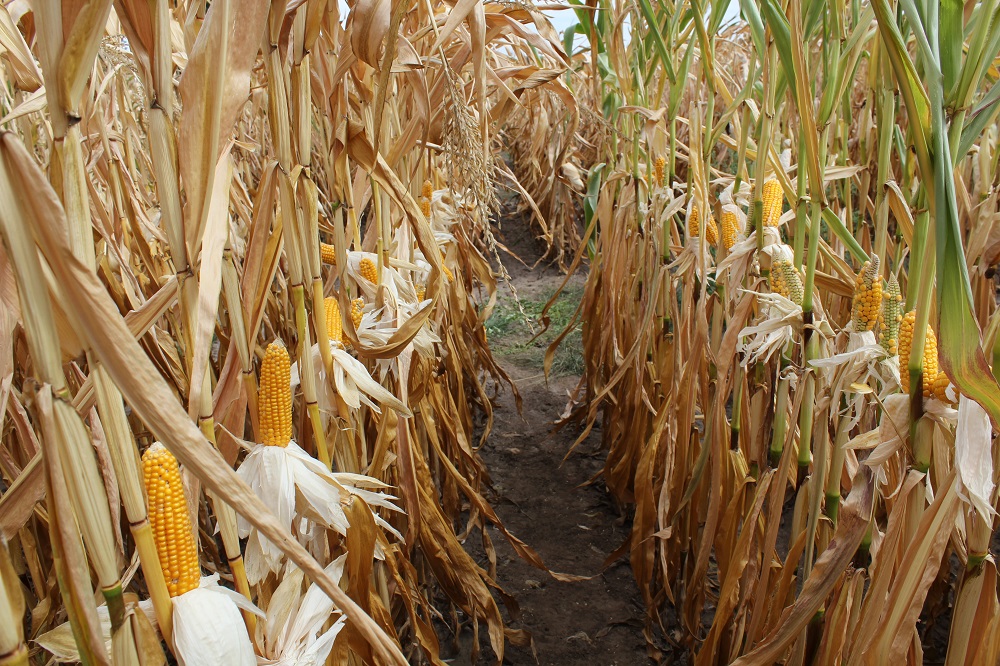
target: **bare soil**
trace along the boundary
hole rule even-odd
[[[599,430],[595,430],[570,456],[566,457],[579,432],[569,428],[553,433],[553,424],[566,406],[568,392],[575,387],[580,377],[566,374],[545,381],[541,365],[544,345],[528,343],[531,334],[526,323],[491,344],[499,362],[513,378],[523,398],[523,412],[519,415],[510,390],[503,391],[496,405],[494,430],[480,452],[492,477],[493,487],[488,497],[508,529],[535,549],[552,571],[591,577],[581,582],[561,582],[522,561],[499,532],[490,528],[490,537],[497,550],[498,584],[520,604],[520,617],[511,619],[509,626],[531,632],[533,647],[507,646],[503,664],[626,666],[648,664],[642,632],[643,606],[627,559],[621,559],[604,569],[605,559],[625,542],[629,532],[629,521],[614,505],[599,477],[605,457],[599,446]],[[556,268],[542,264],[532,269],[505,255],[504,260],[521,300],[539,302],[548,298],[564,277]],[[507,217],[499,239],[530,266],[544,253],[544,245],[536,240],[522,220]],[[469,665],[472,634],[467,626],[457,638],[450,628],[441,627],[442,646],[447,663]],[[469,537],[466,547],[482,566],[487,564],[478,537]],[[480,664],[496,663],[482,628]],[[584,281],[583,274],[572,279],[579,291]],[[513,301],[508,291],[503,296],[511,308]]]

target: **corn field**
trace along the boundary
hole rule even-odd
[[[444,636],[470,634],[470,662],[512,663],[510,647],[534,649],[513,597],[499,585],[496,536],[546,578],[569,586],[600,571],[552,572],[526,534],[513,534],[501,519],[482,450],[491,440],[498,394],[521,395],[487,338],[486,325],[501,298],[519,305],[503,229],[512,217],[524,218],[545,249],[541,260],[586,283],[578,307],[544,352],[543,371],[581,329],[583,372],[553,425],[582,442],[596,438],[604,455],[600,481],[626,521],[629,537],[605,562],[628,561],[644,608],[638,638],[651,664],[923,664],[931,649],[948,665],[1000,664],[1000,591],[993,542],[1000,496],[1000,319],[996,268],[1000,260],[1000,0],[736,0],[742,20],[723,25],[729,1],[573,0],[568,4],[353,0],[7,0],[0,5],[0,415],[0,664],[444,665]],[[577,21],[560,34],[549,19],[557,10]],[[543,333],[558,290],[537,319]]]

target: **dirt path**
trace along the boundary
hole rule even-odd
[[[503,393],[496,407],[494,431],[481,452],[494,482],[494,492],[489,498],[508,529],[535,549],[553,571],[594,577],[587,581],[562,583],[523,562],[496,529],[489,534],[497,549],[499,584],[519,602],[522,617],[510,626],[531,632],[538,664],[560,666],[574,664],[601,666],[647,664],[645,645],[641,632],[642,604],[627,560],[621,560],[602,573],[603,561],[627,539],[628,525],[607,495],[601,481],[586,485],[602,469],[604,454],[599,451],[599,431],[592,433],[566,461],[562,461],[579,432],[568,429],[552,434],[552,423],[565,408],[567,392],[575,386],[579,377],[566,372],[546,383],[540,366],[545,344],[529,344],[530,333],[519,317],[509,293],[505,293],[489,331],[496,356],[515,381],[523,397],[523,416],[518,414],[510,391]],[[563,279],[557,269],[541,266],[531,271],[509,259],[506,263],[525,309],[535,313]],[[522,225],[506,229],[503,240],[528,263],[535,261],[541,249]],[[530,648],[509,647],[503,663],[516,665],[537,663]],[[471,632],[467,631],[458,639],[458,650],[448,662],[467,665]],[[579,351],[571,339],[566,361],[556,367],[578,368]],[[466,545],[482,565],[485,559],[472,538]],[[495,657],[485,644],[479,663],[489,664]],[[570,297],[578,300],[584,280],[577,278]],[[563,310],[569,313],[576,304],[571,301]],[[445,648],[455,637],[442,637]]]

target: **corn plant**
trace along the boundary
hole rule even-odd
[[[335,2],[192,1],[35,3],[0,7],[5,74],[0,142],[4,399],[15,425],[2,436],[0,662],[44,663],[49,656],[91,664],[162,663],[167,652],[181,663],[326,663],[442,663],[435,623],[441,592],[477,635],[483,622],[499,664],[507,642],[528,643],[527,634],[507,628],[498,601],[495,565],[484,569],[462,547],[466,535],[477,529],[492,563],[497,559],[485,527],[494,524],[528,562],[547,571],[537,553],[505,528],[483,495],[489,478],[473,435],[479,418],[492,427],[491,383],[517,391],[491,354],[484,328],[504,274],[495,237],[498,180],[525,189],[495,158],[501,127],[523,98],[555,87],[568,57],[543,15],[515,6],[354,3],[345,17]]]
[[[582,440],[598,422],[608,455],[603,476],[611,493],[635,512],[627,554],[647,607],[646,634],[651,658],[662,656],[662,633],[678,635],[697,663],[921,663],[927,644],[917,621],[950,627],[947,664],[994,663],[997,653],[995,565],[989,552],[997,500],[992,431],[999,422],[994,212],[997,13],[995,3],[848,2],[810,3],[741,0],[742,26],[722,30],[723,2],[599,4],[597,12],[579,9],[580,31],[589,37],[595,109],[615,131],[591,166],[583,212],[586,232],[573,267],[589,254],[587,286],[581,309],[586,370],[565,423],[582,423]],[[950,617],[934,600],[930,587],[953,589],[957,600]],[[958,578],[948,568],[955,559],[964,566]],[[677,627],[667,623],[667,607],[675,608]],[[614,29],[628,19],[631,35]]]

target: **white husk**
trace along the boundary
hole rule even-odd
[[[370,506],[378,506],[397,511],[401,510],[390,500],[397,499],[386,493],[363,489],[360,485],[377,488],[386,487],[375,479],[354,474],[333,473],[299,447],[293,440],[285,447],[254,445],[236,472],[290,530],[296,517],[304,517],[346,536],[349,524],[341,503],[351,495],[359,496]],[[270,572],[278,573],[283,560],[282,553],[241,516],[237,519],[240,538],[248,538],[245,559],[248,581],[255,585]],[[373,512],[374,521],[398,538],[402,537],[385,520]],[[297,499],[301,498],[300,510],[296,513]],[[317,531],[313,536],[319,538],[323,534]]]
[[[258,665],[295,666],[320,666],[324,664],[346,619],[343,615],[329,628],[323,632],[323,627],[333,613],[337,612],[332,601],[313,583],[302,596],[302,573],[290,564],[272,598],[265,627],[265,657],[258,657]],[[346,554],[339,557],[326,567],[326,571],[335,581],[342,577],[346,560]]]
[[[955,464],[960,482],[959,495],[977,510],[978,514],[986,521],[991,521],[995,512],[990,501],[994,489],[991,447],[991,427],[989,416],[977,402],[962,395],[959,400],[958,415],[958,423],[955,436]]]
[[[180,666],[217,666],[221,664],[236,666],[256,666],[256,658],[238,605],[254,608],[246,599],[236,593],[213,584],[192,590],[173,599],[173,612],[175,655]]]
[[[774,353],[784,349],[787,344],[795,339],[795,329],[801,325],[802,317],[802,308],[789,299],[778,294],[760,292],[756,294],[762,306],[761,311],[766,313],[766,317],[756,325],[745,327],[740,333],[740,338],[747,340],[739,346],[739,351],[743,358],[741,363],[744,367],[758,361],[767,362]]]
[[[850,428],[854,427],[860,419],[866,404],[865,394],[849,390],[852,384],[866,384],[877,390],[879,384],[887,383],[880,370],[882,366],[881,361],[887,356],[887,352],[876,342],[874,333],[870,331],[849,333],[847,351],[831,356],[810,361],[810,365],[818,369],[830,372],[830,391],[833,402],[839,409],[841,395],[846,392],[853,394],[849,399]]]
[[[223,600],[210,599],[214,606],[224,604],[236,609],[236,616],[239,621],[235,629],[246,638],[246,628],[238,609],[242,608],[260,616],[264,615],[257,607],[239,593],[218,585],[218,574],[200,578],[199,588],[174,598],[174,622],[177,623],[178,601],[182,608],[191,604],[181,600],[196,592],[195,601],[210,595]],[[80,655],[69,623],[65,622],[52,630],[38,637],[35,642],[53,654],[54,660],[59,663],[71,663],[80,661]],[[102,605],[96,609],[106,647],[109,653],[112,645],[110,616],[106,605]],[[138,601],[137,605],[147,618],[155,631],[159,631],[151,599]],[[211,662],[187,661],[189,665],[243,663],[224,660]],[[186,622],[189,617],[181,619]],[[197,640],[205,640],[203,636]]]

